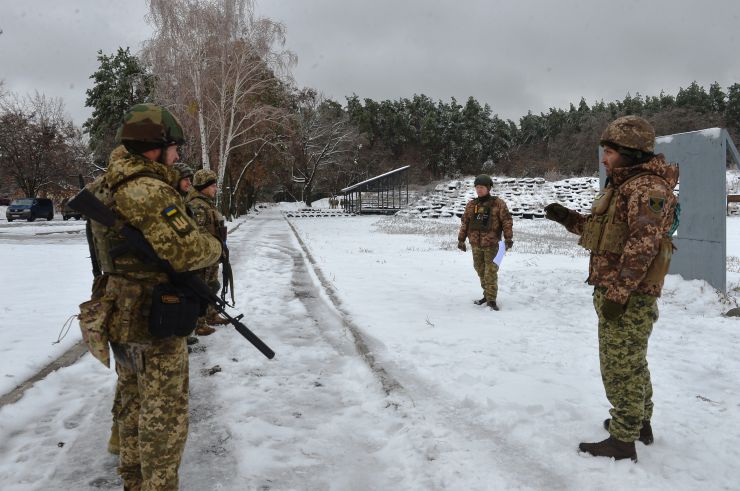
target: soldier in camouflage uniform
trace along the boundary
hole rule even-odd
[[[472,249],[475,270],[479,277],[484,296],[480,299],[473,302],[479,305],[486,303],[492,310],[499,310],[497,303],[498,279],[497,281],[498,266],[494,261],[499,249],[499,243],[503,234],[507,252],[513,245],[512,218],[504,201],[500,198],[489,194],[493,184],[491,177],[487,175],[479,175],[474,182],[477,198],[470,201],[466,206],[458,236],[458,248],[465,253],[466,249],[465,239],[469,239]]]
[[[176,188],[182,197],[186,199],[192,187],[193,170],[190,166],[184,163],[178,162],[173,165],[173,167],[179,174],[178,184]]]
[[[115,358],[120,398],[116,418],[119,427],[120,453],[119,470],[126,490],[178,490],[178,469],[187,436],[188,418],[188,358],[184,337],[172,336],[161,338],[152,336],[149,331],[149,315],[154,285],[168,282],[169,278],[157,265],[145,262],[133,253],[111,254],[126,242],[115,230],[92,223],[96,252],[106,279],[97,295],[102,296],[100,318],[91,320],[103,331],[103,339],[109,341]],[[181,125],[165,108],[151,104],[140,104],[132,107],[126,115],[118,136],[122,145],[112,151],[107,171],[91,190],[96,196],[103,197],[121,220],[140,230],[159,256],[179,272],[204,268],[215,263],[222,253],[219,241],[199,230],[197,224],[185,213],[185,204],[175,188],[179,175],[171,167],[178,157],[177,148],[184,140]],[[81,313],[81,324],[90,324],[90,315]]]
[[[192,211],[196,222],[200,227],[202,231],[206,232],[225,243],[226,237],[224,219],[213,202],[217,191],[217,176],[211,169],[200,169],[195,174],[193,180],[193,187],[187,197],[187,204]],[[207,324],[222,325],[229,322],[221,316],[209,305],[206,317],[199,319],[199,325],[195,333],[199,335],[208,335],[213,333],[214,329]],[[202,271],[204,281],[217,293],[221,286],[218,279],[219,267],[215,264]]]
[[[648,122],[636,116],[626,116],[613,121],[602,134],[600,141],[603,151],[602,161],[608,175],[606,188],[596,196],[590,215],[583,216],[558,204],[551,204],[546,207],[546,218],[562,223],[570,232],[580,235],[580,244],[591,252],[588,283],[594,285],[593,302],[599,320],[598,333],[601,375],[608,400],[613,407],[604,425],[610,434],[609,439],[596,443],[581,443],[579,449],[592,455],[637,460],[634,441],[638,439],[647,445],[653,442],[653,436],[650,422],[653,409],[651,380],[646,357],[649,336],[658,317],[656,297],[660,296],[673,248],[670,236],[674,222],[677,200],[672,191],[678,182],[678,166],[667,164],[662,154],[654,155],[655,131]]]

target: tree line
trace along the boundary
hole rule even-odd
[[[87,91],[86,104],[93,113],[80,129],[64,118],[62,103],[39,94],[23,98],[0,91],[0,183],[11,182],[27,196],[75,190],[74,174],[83,173],[89,181],[104,169],[124,112],[136,103],[153,102],[167,106],[182,122],[189,140],[180,153],[194,169],[211,168],[218,174],[218,204],[227,215],[244,214],[256,201],[287,200],[311,201],[336,194],[344,187],[403,165],[411,165],[414,182],[424,183],[437,179],[484,172],[517,176],[594,174],[596,167],[596,148],[601,131],[612,119],[629,113],[644,116],[661,135],[718,126],[727,127],[735,138],[740,131],[740,83],[724,89],[714,82],[708,90],[694,82],[674,94],[628,95],[621,101],[587,103],[585,98],[565,109],[553,108],[539,114],[527,113],[516,122],[500,118],[490,106],[470,97],[462,104],[455,99],[435,101],[423,94],[396,100],[377,101],[352,94],[342,103],[323,97],[317,89],[296,87],[290,73],[297,59],[285,47],[286,26],[255,14],[253,0],[149,0],[150,20],[155,32],[138,54],[122,47],[112,54],[98,52],[98,68],[90,77],[92,86]]]
[[[706,89],[694,81],[685,88],[680,88],[675,96],[661,92],[658,96],[626,95],[624,99],[610,102],[598,101],[590,106],[583,97],[577,105],[571,103],[568,109],[554,108],[539,114],[527,113],[516,122],[502,119],[486,104],[482,105],[471,96],[462,106],[453,97],[449,103],[442,101],[435,102],[425,95],[378,102],[353,95],[347,99],[347,109],[350,119],[367,139],[369,146],[364,152],[369,155],[376,152],[386,158],[412,165],[423,179],[436,179],[448,176],[485,172],[518,176],[536,175],[541,176],[548,172],[564,175],[589,175],[596,171],[598,137],[609,122],[623,115],[639,115],[651,122],[659,135],[691,131],[712,127],[727,127],[735,140],[740,133],[740,83],[733,84],[725,90],[716,82]]]

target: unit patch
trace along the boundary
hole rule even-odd
[[[665,198],[660,196],[649,196],[649,206],[650,210],[656,213],[660,213],[663,209],[665,202]]]
[[[164,209],[161,214],[169,225],[181,236],[185,236],[193,230],[191,223],[187,218],[174,204]]]

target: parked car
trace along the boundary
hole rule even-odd
[[[54,215],[53,203],[50,199],[40,198],[20,198],[12,201],[6,210],[6,217],[9,223],[16,219],[24,219],[31,222],[38,218],[44,218],[47,220],[52,220]]]
[[[0,206],[9,206],[12,200],[9,198],[0,197]]]
[[[67,220],[71,218],[78,220],[83,218],[82,214],[71,208],[68,204],[69,199],[65,199],[62,203],[62,212],[61,210],[63,220]]]

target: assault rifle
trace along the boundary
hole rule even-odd
[[[85,215],[90,219],[116,231],[124,237],[128,250],[137,253],[148,262],[159,265],[174,284],[187,287],[203,301],[213,306],[216,311],[220,314],[245,338],[251,343],[265,356],[269,359],[273,358],[275,354],[265,343],[242,323],[243,314],[232,317],[225,310],[226,302],[213,293],[203,280],[194,272],[176,272],[169,262],[159,257],[151,245],[140,231],[134,227],[122,221],[103,203],[99,200],[88,189],[83,189],[67,204],[73,209]]]

